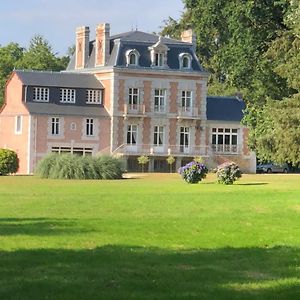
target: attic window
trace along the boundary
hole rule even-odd
[[[162,42],[162,38],[160,35],[158,42],[155,44],[149,47],[148,48],[150,52],[151,60],[151,67],[167,67],[167,53],[169,50],[169,48]]]
[[[154,65],[159,67],[163,66],[164,62],[164,54],[162,53],[155,53],[155,58]]]
[[[138,66],[139,64],[139,59],[140,55],[138,51],[135,49],[131,49],[126,52],[126,62],[127,66]]]
[[[181,53],[179,56],[180,69],[191,69],[191,64],[192,58],[190,54],[188,53]]]

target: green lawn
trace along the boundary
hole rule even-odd
[[[114,299],[118,300],[169,299],[187,300],[194,299],[300,299],[300,175],[246,175],[232,186],[225,186],[214,183],[215,175],[209,175],[208,179],[197,185],[188,185],[176,174],[153,174],[141,179],[130,179],[115,181],[71,181],[45,180],[32,177],[0,177],[0,300],[41,300]]]

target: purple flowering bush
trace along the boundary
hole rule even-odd
[[[226,162],[218,166],[217,170],[217,174],[218,182],[227,185],[232,184],[242,176],[242,174],[237,164],[233,162]]]
[[[179,168],[178,172],[187,183],[197,183],[206,177],[208,170],[205,165],[199,162],[193,161],[191,162],[180,168]]]

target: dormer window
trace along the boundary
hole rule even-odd
[[[180,69],[191,69],[191,64],[192,58],[190,54],[188,53],[181,53],[179,56]]]
[[[151,60],[151,66],[154,67],[166,67],[167,65],[167,53],[169,50],[169,48],[162,42],[162,38],[160,36],[159,39],[157,43],[148,48],[150,50]]]
[[[164,64],[164,54],[162,53],[155,53],[155,60],[154,65],[160,67],[162,67]]]
[[[126,52],[126,62],[127,66],[138,66],[139,64],[139,59],[140,55],[138,51],[135,49],[131,49]]]

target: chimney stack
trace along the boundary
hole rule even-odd
[[[89,36],[90,32],[89,27],[83,26],[82,27],[78,27],[76,30],[76,43],[75,58],[76,56],[75,65],[75,69],[83,69],[85,66],[87,62],[89,55]]]
[[[191,29],[190,29],[183,31],[181,34],[181,40],[184,42],[193,44],[193,47],[195,51],[196,49],[197,42],[196,39],[196,34],[192,32],[194,31]]]
[[[102,23],[104,24],[99,24],[96,29],[96,36],[95,45],[96,49],[95,66],[104,66],[108,60],[109,56],[110,42],[110,25],[107,23]]]

